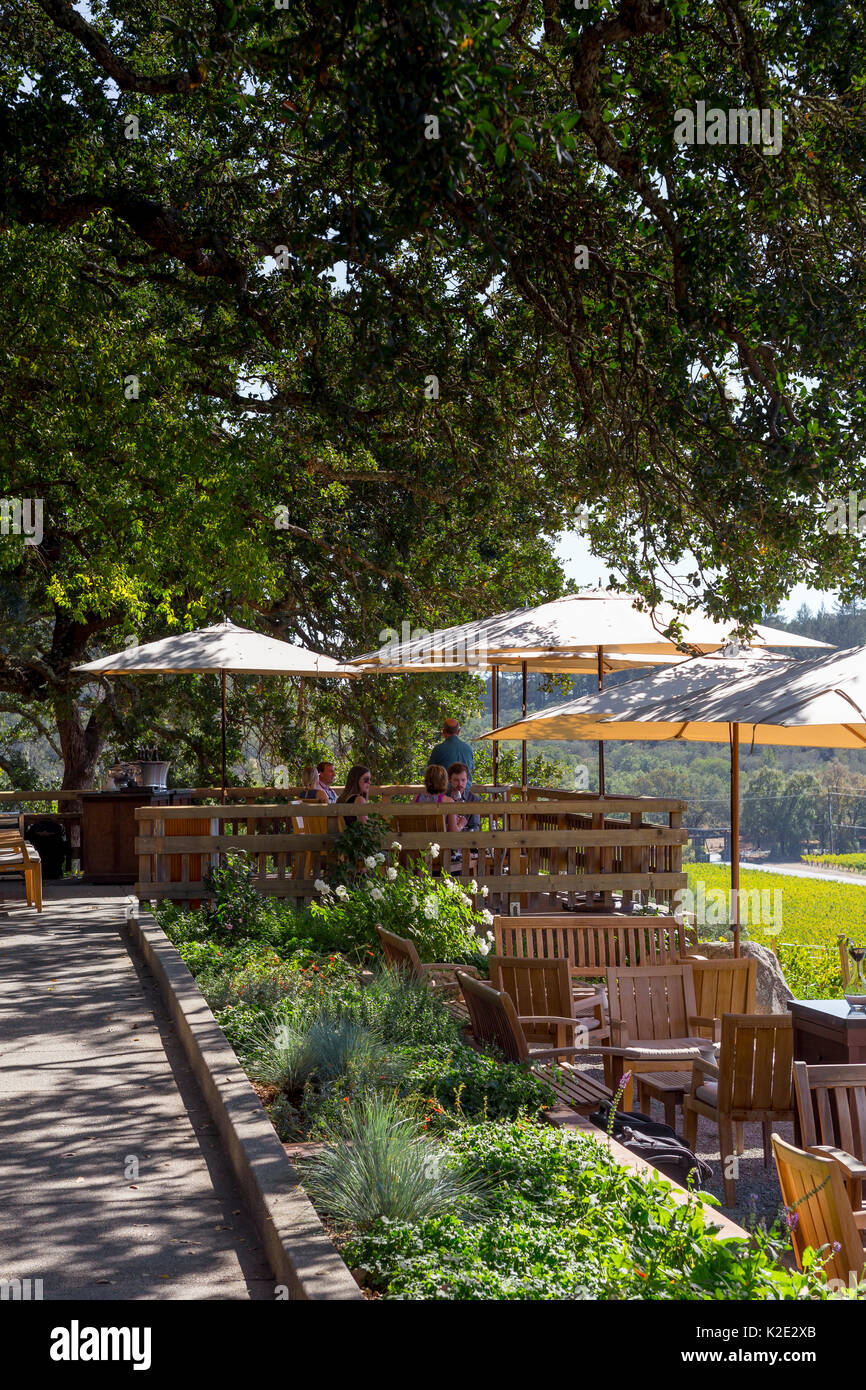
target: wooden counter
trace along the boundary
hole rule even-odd
[[[793,1016],[794,1034],[794,1059],[810,1064],[866,1063],[866,1013],[851,1010],[845,1000],[790,1000],[787,1004]]]
[[[85,879],[92,883],[135,883],[138,876],[138,860],[135,850],[136,824],[134,814],[136,807],[171,804],[173,793],[138,788],[130,791],[106,792],[83,792],[79,794],[82,804],[82,868]]]

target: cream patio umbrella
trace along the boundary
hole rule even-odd
[[[219,674],[221,683],[221,731],[222,737],[221,780],[222,802],[226,801],[226,678],[228,673],[247,674],[295,675],[303,677],[354,677],[360,673],[353,667],[347,667],[333,659],[302,647],[255,632],[225,620],[212,626],[172,636],[140,646],[135,646],[74,668],[75,673],[90,676],[114,674],[206,673]]]
[[[605,670],[683,661],[683,644],[700,653],[720,649],[730,641],[729,627],[699,614],[680,616],[670,604],[659,605],[653,613],[635,608],[636,596],[595,588],[564,596],[532,608],[518,608],[480,620],[413,637],[407,624],[403,624],[403,638],[355,658],[353,663],[370,673],[492,668],[493,722],[498,722],[497,676],[499,667],[520,667],[523,679],[522,715],[527,718],[527,671],[595,671],[600,691],[603,687]],[[821,647],[827,644],[759,625],[752,639],[752,646]],[[665,635],[665,629],[678,619],[683,626],[681,643]],[[450,652],[467,662],[466,666],[433,659]],[[603,747],[599,742],[599,789],[604,794]],[[526,742],[523,738],[522,779],[526,785]]]
[[[699,742],[729,742],[731,752],[732,888],[739,890],[739,752],[741,737],[753,745],[863,749],[866,745],[866,647],[854,647],[802,661],[775,659],[765,654],[722,654],[686,662],[676,669],[622,685],[601,695],[570,702],[523,722],[490,732],[486,738],[527,737],[564,739],[605,737],[632,740],[672,739]],[[739,952],[739,902],[736,896],[734,918],[735,952]]]

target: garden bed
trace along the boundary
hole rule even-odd
[[[791,1299],[829,1296],[819,1266],[802,1275],[780,1267],[788,1235],[741,1232],[700,1201],[638,1164],[581,1122],[562,1130],[541,1122],[555,1103],[553,1095],[528,1069],[467,1047],[445,1001],[426,986],[377,969],[374,904],[389,906],[388,927],[414,940],[421,956],[485,961],[479,928],[446,879],[410,889],[387,859],[369,854],[362,883],[331,884],[321,905],[299,912],[249,893],[240,866],[229,866],[215,905],[187,915],[165,906],[159,912],[165,928],[194,975],[286,1146],[319,1141],[322,1147],[296,1159],[303,1185],[367,1296],[401,1299]],[[372,896],[380,880],[394,887],[393,896]]]

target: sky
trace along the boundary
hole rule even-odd
[[[596,585],[601,581],[601,586],[605,587],[610,567],[591,552],[586,537],[577,532],[561,534],[556,540],[555,553],[563,567],[567,579],[572,580],[581,586]],[[799,584],[791,592],[785,602],[780,605],[781,616],[792,619],[802,604],[806,603],[814,610],[823,604],[830,608],[834,607],[835,593],[812,589],[804,584]]]

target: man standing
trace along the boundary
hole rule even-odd
[[[335,804],[337,799],[336,794],[332,789],[332,784],[335,779],[335,768],[333,764],[324,760],[317,765],[317,770],[319,777],[319,784],[324,791],[330,804]]]
[[[468,772],[468,785],[471,785],[474,768],[474,749],[459,738],[460,724],[455,718],[447,718],[442,727],[443,741],[433,748],[428,758],[428,765],[439,764],[447,770],[457,761],[466,765]]]

